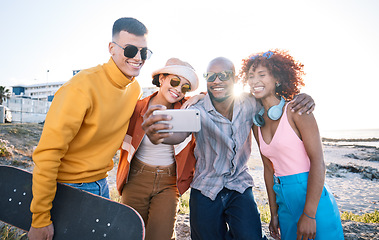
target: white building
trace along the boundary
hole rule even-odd
[[[142,88],[143,92],[143,94],[141,98],[144,98],[150,95],[156,91],[158,90],[158,88],[154,86],[150,87],[144,87]]]
[[[30,97],[31,99],[38,100],[42,100],[49,101],[51,102],[55,93],[65,82],[51,82],[47,83],[43,83],[30,85],[20,85],[12,86],[12,90],[13,96],[19,96]]]
[[[55,92],[66,82],[52,82],[50,83],[45,83],[30,85],[22,85],[12,86],[12,94],[10,98],[5,101],[4,105],[9,108],[12,114],[13,118],[13,122],[42,122],[45,118],[50,106],[53,99]],[[142,99],[143,98],[150,95],[158,89],[155,87],[142,87],[143,93]]]
[[[65,82],[54,82],[50,83],[43,83],[31,85],[20,85],[12,86],[12,96],[21,96],[30,98],[34,100],[42,100],[49,101],[51,102],[55,93]],[[150,95],[158,89],[158,88],[153,86],[151,87],[144,87],[142,88],[143,92],[143,94],[142,98],[146,97]]]

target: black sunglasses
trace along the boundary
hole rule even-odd
[[[180,78],[176,77],[172,77],[170,81],[170,85],[173,87],[175,87],[179,86],[180,82],[181,82]],[[185,94],[191,90],[190,84],[186,83],[181,86],[181,91],[184,95]]]
[[[204,78],[208,81],[206,82],[211,82],[215,81],[217,77],[222,81],[226,81],[231,79],[233,77],[234,73],[234,72],[230,70],[226,70],[218,73],[210,72],[204,73]]]
[[[141,58],[142,60],[146,60],[150,58],[152,54],[152,51],[146,47],[142,48],[139,49],[139,48],[133,45],[128,44],[125,48],[124,48],[115,42],[112,42],[124,50],[124,56],[128,58],[134,58],[137,54],[139,50],[140,52]]]

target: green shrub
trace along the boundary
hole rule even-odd
[[[27,239],[27,233],[23,231],[9,225],[5,224],[1,222],[0,227],[0,239],[3,240],[22,240]]]
[[[0,157],[8,157],[12,155],[12,152],[10,148],[6,146],[6,145],[10,143],[6,140],[4,140],[0,139]]]
[[[190,194],[189,192],[191,191],[189,191],[185,192],[181,197],[180,195],[179,202],[179,208],[178,213],[181,214],[189,214],[189,200]]]
[[[375,211],[371,213],[366,213],[361,215],[350,213],[352,212],[346,212],[346,211],[341,214],[341,220],[349,220],[357,222],[370,223],[379,223],[379,211],[375,209]],[[261,221],[264,222],[269,223],[271,218],[269,206],[267,203],[266,205],[264,205],[258,206],[261,216]]]
[[[259,205],[258,208],[260,212],[260,217],[262,222],[269,223],[271,219],[270,209],[268,204],[264,205]]]
[[[375,210],[375,211],[371,213],[366,213],[361,215],[350,213],[352,212],[346,212],[346,211],[341,214],[341,220],[349,220],[358,222],[369,223],[379,223],[379,211]]]

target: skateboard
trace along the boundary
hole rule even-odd
[[[81,239],[81,240],[106,239],[116,240],[123,239],[132,239],[130,240],[144,239],[144,223],[142,218],[133,208],[99,196],[68,186],[64,184],[58,183],[56,194],[51,211],[51,216],[54,227],[54,240]],[[31,225],[32,215],[30,211],[30,205],[32,198],[32,174],[18,168],[7,166],[0,166],[0,220],[23,230],[29,231]]]

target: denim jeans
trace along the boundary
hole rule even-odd
[[[63,183],[65,184],[91,193],[97,195],[110,199],[109,190],[109,189],[106,177],[102,179],[94,182],[86,183]]]
[[[247,239],[256,240],[267,239],[262,233],[260,215],[253,195],[252,188],[247,188],[243,194],[235,191],[224,188],[217,196],[214,201],[203,195],[198,189],[191,189],[190,202],[190,215],[191,237],[194,240],[206,240],[235,239],[242,240]]]

